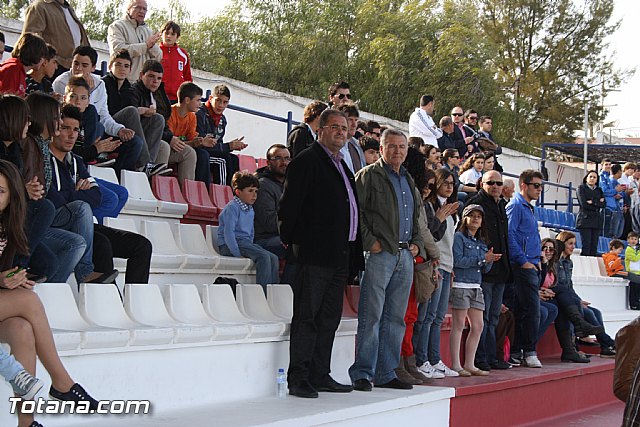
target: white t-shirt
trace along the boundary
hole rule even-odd
[[[475,168],[471,168],[461,174],[459,178],[461,183],[475,187],[477,182],[482,176],[482,172],[478,172]]]
[[[66,20],[72,36],[74,42],[74,46],[79,46],[81,42],[81,33],[80,28],[78,24],[74,19],[71,14],[68,7],[63,6],[62,8],[64,12]]]

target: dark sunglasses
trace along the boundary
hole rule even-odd
[[[499,181],[489,180],[491,181],[487,181],[483,183],[486,184],[490,186],[497,185],[497,186],[501,186],[503,185],[503,181]]]
[[[338,97],[340,99],[344,99],[346,97],[347,99],[351,99],[351,95],[349,94],[339,94]]]
[[[539,189],[543,187],[543,184],[541,183],[525,183],[526,185],[530,185],[534,187],[535,189]]]
[[[478,117],[474,117],[470,116],[467,118],[470,120],[478,120]]]
[[[463,113],[452,113],[452,116],[463,116]]]
[[[555,248],[553,247],[548,246],[544,246],[543,249],[544,251],[555,252]]]

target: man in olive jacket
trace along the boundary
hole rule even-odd
[[[420,253],[425,257],[425,252],[418,222],[419,209],[423,209],[422,201],[415,196],[415,183],[402,164],[407,156],[408,145],[406,136],[398,130],[386,129],[381,138],[381,159],[358,172],[356,176],[356,182],[360,207],[363,247],[368,254],[361,284],[361,293],[359,302],[356,359],[349,371],[355,390],[370,392],[373,380],[376,387],[411,389],[412,385],[399,380],[393,370],[399,366],[401,345],[405,330],[404,318],[413,277],[413,258]]]
[[[341,319],[344,288],[348,279],[364,268],[359,226],[358,207],[355,181],[340,152],[347,140],[348,125],[345,114],[336,110],[324,110],[320,116],[320,127],[318,131],[318,141],[299,154],[288,166],[283,193],[278,212],[280,236],[283,243],[290,246],[291,251],[296,258],[298,269],[293,286],[294,299],[290,338],[290,361],[288,373],[289,394],[306,398],[318,398],[318,391],[333,392],[352,392],[352,386],[339,384],[330,375],[330,365],[334,336]]]

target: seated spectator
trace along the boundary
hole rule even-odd
[[[580,299],[580,303],[579,307],[582,311],[586,324],[581,324],[579,317],[569,318],[575,327],[576,335],[579,339],[594,333],[601,348],[600,357],[608,358],[615,357],[615,344],[613,340],[604,330],[604,326],[601,313],[598,309],[592,307],[590,302]],[[570,257],[575,247],[575,233],[564,231],[556,235],[556,239],[564,243],[564,248],[560,256],[558,267],[559,284],[573,290],[572,276],[573,264]],[[601,332],[588,331],[590,325],[592,325]],[[575,314],[575,310],[571,309],[569,313]],[[578,319],[578,324],[575,323]],[[587,325],[587,328],[582,327]]]
[[[621,277],[629,280],[629,306],[631,310],[640,310],[640,267],[638,264],[640,261],[640,249],[638,246],[638,234],[634,232],[630,232],[627,237],[628,245],[626,251],[623,242],[617,239],[611,240],[609,244],[609,252],[602,255],[606,270],[608,275],[614,277]],[[625,259],[623,264],[619,254],[625,250]]]
[[[66,103],[77,107],[81,114],[80,134],[73,151],[84,159],[85,163],[97,163],[103,166],[111,164],[119,177],[121,170],[135,170],[135,165],[144,143],[142,139],[136,138],[124,143],[111,137],[102,140],[104,129],[94,105],[90,105],[89,100],[90,89],[86,80],[78,75],[69,79],[65,88],[64,99]],[[111,153],[118,153],[117,157],[113,162],[107,157]]]
[[[24,126],[30,120],[26,138],[21,140],[19,148],[20,158],[14,158],[14,164],[19,164],[29,197],[27,217],[27,232],[32,252],[29,267],[47,276],[50,282],[65,282],[86,250],[86,243],[80,235],[66,230],[52,227],[56,209],[53,203],[45,198],[51,188],[52,176],[51,154],[49,150],[49,141],[54,134],[59,131],[60,117],[60,105],[54,97],[40,92],[34,92],[26,97],[27,108],[19,105],[9,111],[19,113],[14,117]]]
[[[464,203],[468,196],[468,193],[475,192],[476,187],[462,183],[460,180],[460,170],[459,166],[461,157],[456,149],[450,148],[444,151],[442,156],[443,168],[451,172],[454,178],[454,193],[456,196],[458,201]]]
[[[28,71],[39,68],[42,64],[44,59],[48,53],[48,49],[46,43],[40,36],[30,33],[24,33],[19,38],[11,53],[11,57],[0,64],[0,94],[14,94],[23,97],[26,95],[27,84],[26,80]]]
[[[256,171],[256,175],[260,183],[260,189],[253,207],[255,216],[254,220],[255,236],[254,242],[258,245],[278,256],[282,260],[285,255],[285,250],[280,238],[277,217],[277,213],[279,201],[282,195],[285,176],[287,167],[291,160],[289,151],[284,145],[278,144],[270,146],[266,154],[268,165]]]
[[[345,81],[342,81],[331,84],[328,90],[328,107],[339,106],[351,102],[350,85]]]
[[[99,186],[89,174],[82,158],[72,153],[73,148],[79,131],[80,121],[70,115],[62,118],[58,134],[53,137],[49,145],[52,156],[53,177],[47,198],[52,201],[57,210],[52,225],[54,227],[66,229],[80,235],[85,240],[87,247],[82,257],[74,269],[77,283],[111,283],[118,274],[117,270],[101,273],[94,271],[93,260],[93,217],[92,208],[97,208],[100,204],[102,196]]]
[[[46,56],[44,57],[44,61],[40,67],[32,69],[30,74],[27,75],[26,81],[27,85],[26,90],[27,95],[33,92],[38,91],[50,94],[53,94],[52,79],[58,66],[56,58],[57,51],[52,45],[47,44],[48,51]]]
[[[543,337],[547,329],[556,319],[558,315],[558,308],[553,299],[555,294],[549,287],[555,283],[556,265],[558,258],[554,241],[555,240],[546,238],[542,240],[541,249],[541,272],[540,277],[541,279],[540,288],[538,292],[540,301],[540,318],[538,332],[537,343]],[[589,359],[578,355],[577,361],[587,363]],[[568,344],[573,346],[573,341],[569,338]],[[563,346],[563,353],[566,357]],[[576,349],[572,348],[573,352]]]
[[[320,113],[329,107],[321,101],[316,100],[305,106],[303,113],[303,122],[293,127],[287,137],[287,148],[291,154],[291,157],[294,158],[302,151],[310,146],[315,142],[319,124]]]
[[[144,171],[149,177],[153,175],[165,175],[172,172],[165,164],[157,163],[158,154],[162,146],[169,153],[168,144],[162,141],[163,131],[165,123],[164,117],[155,112],[155,106],[151,108],[138,107],[139,121],[131,120],[131,125],[136,134],[142,138],[144,142],[140,157],[140,162]],[[105,85],[107,93],[109,113],[113,116],[119,115],[120,111],[131,105],[131,84],[128,79],[130,75],[132,58],[126,49],[119,49],[110,56],[109,71],[102,79]]]
[[[93,208],[93,214],[96,218],[99,224],[102,224],[104,216],[116,218],[128,200],[128,192],[126,188],[118,184],[107,181],[102,179],[94,178],[100,188],[102,196],[101,202],[98,207]],[[92,145],[86,146],[82,142],[78,143],[79,135],[73,148],[73,153],[81,157],[86,163],[88,158],[90,160],[95,160],[95,152],[105,147],[109,150],[109,144],[118,144],[118,142],[112,142],[110,138],[98,142]],[[80,123],[86,116],[86,112],[90,110],[88,105],[84,115],[76,105],[68,104],[64,104],[61,110],[61,117],[78,120]],[[67,92],[66,96],[70,101],[86,105],[88,100],[77,102],[81,94],[77,92],[79,86],[74,86],[76,79],[81,82],[86,82],[80,77],[72,77],[69,82],[68,87],[73,88],[76,92]],[[75,93],[75,99],[68,95]]]
[[[495,144],[495,148],[491,148],[489,149],[495,153],[495,163],[493,169],[498,171],[501,173],[503,172],[503,168],[498,161],[497,155],[502,154],[502,148],[495,141],[491,133],[492,129],[492,118],[489,116],[481,116],[478,121],[479,125],[479,129],[478,132],[480,136],[487,139],[494,144]]]
[[[213,181],[217,184],[222,184],[231,185],[231,180],[235,172],[239,170],[239,161],[237,156],[231,153],[234,151],[240,151],[248,146],[243,141],[244,137],[242,136],[227,143],[223,141],[226,130],[227,120],[223,113],[229,104],[231,95],[229,88],[225,85],[218,85],[214,87],[213,93],[196,114],[197,120],[197,129],[199,137],[204,137],[209,136],[215,138],[217,142],[213,148],[208,149],[211,165],[216,165],[213,169]]]
[[[364,136],[359,139],[359,143],[363,152],[366,165],[374,164],[380,157],[380,145],[378,141],[372,137]]]
[[[236,172],[233,177],[232,183],[234,198],[228,203],[220,214],[219,218],[218,239],[219,253],[224,256],[245,257],[252,259],[256,267],[256,280],[263,288],[266,295],[266,284],[278,282],[279,261],[277,256],[271,252],[254,243],[254,211],[252,206],[255,202],[260,184],[258,180],[254,175],[244,172]]]
[[[149,280],[150,266],[152,251],[152,244],[147,238],[139,234],[109,227],[99,224],[94,224],[93,259],[95,271],[105,274],[114,270],[113,258],[121,258],[127,260],[124,284],[147,284]]]
[[[504,183],[502,192],[502,196],[505,200],[505,201],[509,202],[512,197],[515,190],[515,183],[513,179],[509,178],[504,178]]]
[[[468,158],[460,169],[460,182],[467,186],[466,192],[477,192],[476,186],[480,178],[481,180],[484,163],[484,156],[479,153],[475,153]]]
[[[108,109],[106,88],[99,76],[94,74],[98,58],[97,51],[89,46],[78,46],[74,50],[71,70],[63,73],[54,80],[53,87],[55,92],[64,94],[67,83],[72,76],[82,76],[89,86],[90,103],[94,105],[99,116],[99,120],[107,135],[118,138],[125,145],[130,143],[132,146],[126,154],[132,156],[137,152],[138,156],[133,159],[125,160],[137,166],[140,162],[139,155],[144,144],[141,138],[131,127],[139,127],[138,111],[134,108],[125,108],[112,117]]]
[[[496,158],[495,153],[491,151],[484,151],[482,153],[484,157],[483,173],[488,171],[495,170]]]
[[[160,31],[162,34],[162,42],[159,44],[163,54],[162,62],[165,72],[164,76],[165,90],[171,103],[175,103],[179,100],[178,89],[183,82],[192,82],[191,67],[190,59],[186,50],[178,45],[177,41],[181,33],[181,29],[178,24],[170,20],[164,24]]]
[[[209,136],[199,137],[196,128],[196,119],[195,112],[197,112],[201,104],[202,90],[200,87],[191,82],[184,82],[178,89],[178,103],[171,108],[172,112],[167,122],[167,125],[174,136],[187,144],[195,150],[197,158],[195,170],[195,179],[204,182],[208,189],[211,180],[211,176],[209,162],[209,152],[206,150],[214,147],[217,142],[214,138]]]
[[[97,410],[98,403],[78,384],[73,381],[62,364],[56,350],[55,343],[41,302],[36,294],[32,291],[34,282],[28,279],[26,270],[17,270],[13,261],[16,253],[26,253],[28,242],[23,230],[26,207],[22,180],[16,167],[9,162],[0,161],[0,186],[3,190],[2,217],[0,224],[3,236],[0,254],[0,285],[2,297],[0,308],[0,336],[9,344],[18,364],[14,360],[11,367],[6,359],[1,364],[3,368],[13,368],[13,372],[18,374],[18,380],[11,385],[18,394],[36,393],[43,384],[30,375],[35,375],[36,363],[36,354],[51,377],[52,383],[49,393],[53,399],[64,401],[87,402],[90,410]],[[18,419],[19,425],[39,426],[33,419],[33,412],[23,412],[19,408]],[[3,371],[3,376],[12,376],[9,372]],[[24,372],[24,366],[29,373]]]
[[[167,125],[172,112],[170,103],[166,95],[162,81],[164,71],[161,62],[153,60],[148,60],[143,65],[139,80],[132,85],[130,104],[137,107],[140,114],[144,116],[156,112],[164,118],[165,122],[163,130],[162,139],[156,160],[156,164],[164,164],[173,163],[178,164],[178,178],[181,185],[185,179],[194,180],[196,167],[197,156],[195,150],[173,134]]]
[[[443,135],[437,139],[438,147],[443,151],[449,149],[457,149],[461,159],[466,153],[466,144],[460,129],[456,126],[450,116],[443,116],[440,120],[439,125]]]
[[[425,166],[427,168],[435,171],[441,167],[440,159],[441,161],[441,155],[436,146],[427,144],[422,148],[422,152],[426,155]]]
[[[416,136],[412,136],[408,138],[408,146],[413,148],[421,152],[422,152],[423,148],[425,144],[423,139],[420,137]]]

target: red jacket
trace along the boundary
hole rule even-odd
[[[14,94],[24,98],[26,92],[26,73],[25,68],[18,58],[13,58],[13,57],[6,60],[0,64],[0,94]]]
[[[190,59],[186,50],[176,44],[172,47],[168,47],[161,43],[160,47],[163,53],[162,64],[164,69],[163,80],[166,94],[171,101],[178,101],[177,92],[180,85],[186,81],[193,81],[191,73]]]

